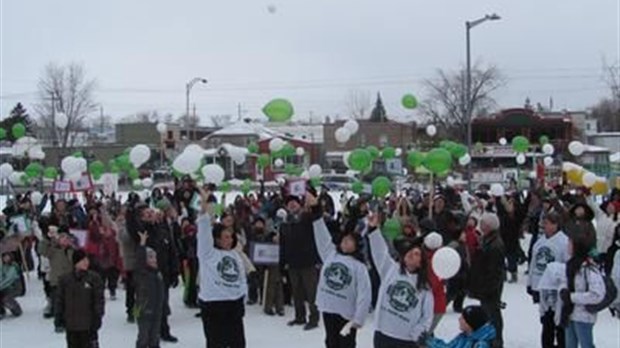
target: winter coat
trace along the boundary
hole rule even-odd
[[[99,275],[91,271],[74,271],[61,277],[56,294],[55,307],[56,322],[64,326],[67,331],[81,331],[98,330],[101,325],[101,321],[104,314],[104,288],[103,283]]]
[[[43,238],[38,244],[38,252],[49,259],[50,269],[48,275],[48,279],[51,285],[56,287],[61,276],[72,272],[73,268],[72,256],[73,254],[73,249],[71,248],[64,249],[55,241],[50,241],[49,239]]]
[[[84,251],[100,263],[101,257],[103,246],[103,235],[101,230],[102,228],[101,224],[97,221],[91,220],[88,225],[88,235],[86,243],[84,247]]]
[[[574,308],[570,316],[571,321],[587,323],[596,323],[597,314],[589,312],[585,309],[585,305],[601,303],[605,295],[605,287],[601,273],[596,266],[587,261],[581,267],[575,276],[575,291],[570,293],[570,301],[574,304]]]
[[[318,253],[316,249],[314,238],[312,219],[311,214],[303,214],[298,221],[293,221],[289,215],[289,221],[280,224],[280,255],[281,265],[286,265],[294,269],[312,267],[320,263]]]
[[[496,332],[494,327],[489,323],[487,323],[469,335],[465,333],[461,333],[449,342],[445,342],[439,339],[433,337],[426,341],[426,348],[491,348],[491,342],[496,338]]]
[[[613,260],[614,260],[610,277],[614,283],[617,289],[620,289],[620,253],[616,253]],[[612,304],[610,307],[615,309],[620,312],[620,293],[619,293],[617,298],[616,299]],[[619,318],[620,320],[620,315]]]
[[[162,274],[156,269],[150,268],[146,263],[146,248],[143,246],[139,246],[136,253],[137,257],[136,268],[136,283],[137,287],[136,294],[137,302],[136,307],[137,313],[137,317],[144,318],[160,318],[164,310],[164,293],[165,289]]]
[[[102,269],[106,269],[115,268],[120,270],[122,267],[122,260],[120,254],[120,250],[119,245],[116,239],[116,232],[111,231],[112,235],[103,236],[101,244],[102,247],[99,261]]]
[[[606,212],[602,210],[602,208],[595,205],[592,199],[588,199],[588,203],[590,207],[594,212],[595,216],[596,228],[597,250],[601,253],[606,253],[611,246],[613,241],[616,226],[620,223],[620,218],[615,221],[613,216],[608,216]]]
[[[497,214],[500,220],[500,225],[501,237],[507,253],[512,254],[516,253],[519,249],[519,239],[520,237],[522,224],[525,218],[525,210],[520,203],[514,203],[514,212],[509,213],[502,202],[498,202],[496,205],[497,209]]]
[[[14,262],[7,264],[0,262],[0,291],[10,293],[21,293],[21,282],[20,269],[18,264]]]
[[[493,298],[500,298],[502,287],[505,275],[505,266],[504,261],[505,255],[505,251],[503,243],[497,231],[493,231],[488,235],[483,237],[479,248],[472,257],[472,262],[469,277],[469,284],[468,288],[470,297],[478,299]]]

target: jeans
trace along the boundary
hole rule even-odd
[[[571,320],[568,325],[565,329],[565,344],[566,348],[577,348],[578,346],[582,348],[594,348],[593,335],[593,323],[576,322]]]

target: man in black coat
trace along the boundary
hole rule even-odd
[[[74,252],[72,258],[74,266],[74,271],[61,277],[56,294],[55,316],[56,326],[66,328],[67,348],[99,348],[97,332],[101,327],[105,304],[103,283],[98,274],[89,270],[89,259],[83,251],[79,250]]]
[[[320,263],[314,240],[313,223],[311,214],[302,212],[301,201],[299,197],[290,195],[286,200],[286,206],[288,213],[287,220],[280,225],[280,262],[282,267],[288,269],[292,289],[295,312],[295,319],[289,322],[288,326],[299,325],[304,325],[305,331],[318,327],[319,313],[315,301],[319,275],[317,265]],[[310,314],[307,322],[305,302],[308,302]]]
[[[470,297],[480,300],[481,305],[489,317],[496,330],[496,338],[493,343],[492,348],[498,348],[503,347],[503,340],[502,335],[503,325],[503,321],[501,313],[501,296],[503,289],[503,284],[505,277],[505,249],[498,230],[500,226],[499,218],[493,213],[487,212],[482,215],[480,221],[480,230],[482,233],[482,239],[478,249],[472,257],[469,284],[468,288]]]

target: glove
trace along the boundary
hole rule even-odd
[[[170,287],[175,288],[179,285],[179,278],[177,274],[176,276],[172,276],[170,284]]]
[[[567,289],[562,289],[559,294],[560,296],[560,297],[565,304],[572,304],[572,302],[570,298],[570,291]]]
[[[526,289],[527,293],[531,296],[534,304],[536,304],[540,302],[540,293],[536,291],[535,291],[530,287],[528,286]]]

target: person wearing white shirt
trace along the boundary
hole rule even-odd
[[[321,214],[317,199],[309,193],[306,198],[312,208],[314,220],[313,227],[315,241],[318,253],[323,263],[318,284],[316,301],[318,308],[322,313],[326,332],[325,344],[327,348],[352,348],[356,346],[356,330],[362,326],[370,310],[371,302],[371,285],[368,269],[364,263],[361,248],[361,236],[353,232],[345,233],[341,236],[337,248],[332,241],[332,238]]]
[[[381,282],[376,309],[374,343],[374,348],[416,348],[422,345],[431,326],[434,314],[433,309],[434,302],[428,281],[426,259],[424,255],[422,239],[404,238],[396,241],[395,246],[399,255],[399,262],[394,261],[389,255],[386,243],[378,227],[378,215],[374,214],[369,217],[368,226],[371,253],[373,261],[381,278]]]
[[[202,215],[197,218],[198,231],[197,236],[197,254],[199,263],[200,290],[198,294],[204,333],[209,347],[229,347],[242,348],[246,346],[243,319],[245,313],[244,300],[247,293],[247,280],[243,262],[239,254],[235,249],[236,239],[234,232],[229,229],[225,229],[221,224],[212,225],[212,217],[207,213],[209,209],[205,193],[201,191],[202,199]]]

